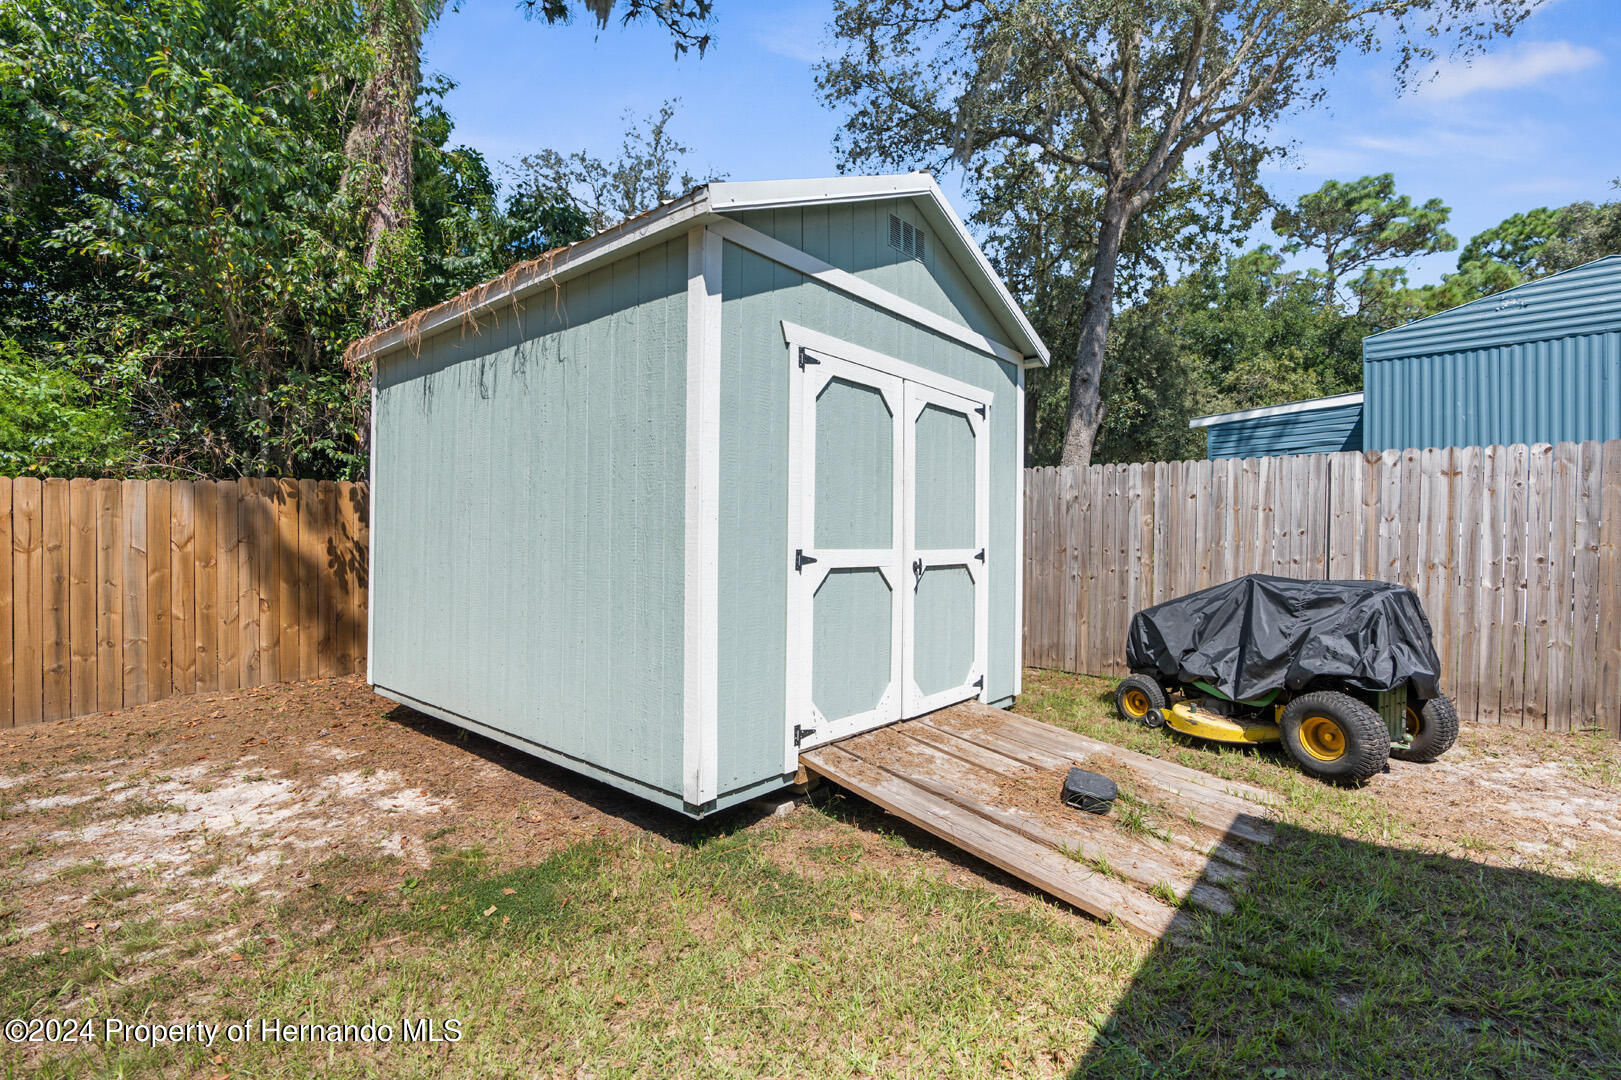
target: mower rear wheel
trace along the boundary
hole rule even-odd
[[[1117,688],[1115,699],[1117,710],[1123,719],[1150,726],[1160,726],[1151,722],[1155,710],[1163,710],[1168,703],[1161,685],[1155,680],[1145,675],[1131,675],[1121,681]]]
[[[1410,762],[1425,763],[1433,762],[1453,746],[1459,734],[1459,721],[1455,704],[1443,694],[1423,703],[1420,709],[1409,703],[1405,708],[1405,722],[1410,744],[1405,748],[1391,748],[1390,757]]]
[[[1334,691],[1320,691],[1297,696],[1283,710],[1280,724],[1282,739],[1291,756],[1306,773],[1320,779],[1343,783],[1359,783],[1384,770],[1390,753],[1390,736],[1385,722],[1372,707],[1352,696]]]

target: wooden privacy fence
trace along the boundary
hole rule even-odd
[[[1420,595],[1433,627],[1446,689],[1467,719],[1557,730],[1598,728],[1621,736],[1621,441],[1330,454],[1027,470],[1026,476],[1024,645],[1027,664],[1107,675],[1123,674],[1128,620],[1143,607],[1254,571],[1303,578],[1374,578],[1406,584]]]
[[[367,501],[365,484],[261,479],[189,482],[0,478],[0,728],[111,710],[198,691],[219,690],[361,670],[365,660]]]

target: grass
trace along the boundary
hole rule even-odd
[[[513,866],[445,832],[426,871],[390,860],[329,859],[284,900],[268,903],[250,888],[186,920],[139,918],[146,896],[106,887],[92,899],[98,927],[56,925],[47,948],[0,962],[0,1011],[9,1016],[63,1015],[345,1023],[423,1018],[461,1022],[457,1044],[245,1044],[213,1049],[121,1045],[0,1052],[7,1074],[58,1077],[158,1075],[306,1076],[881,1077],[1601,1077],[1621,1070],[1621,891],[1597,880],[1509,870],[1419,849],[1411,823],[1367,794],[1313,784],[1268,753],[1201,750],[1111,720],[1107,681],[1030,672],[1022,712],[1277,791],[1290,799],[1275,845],[1256,851],[1249,887],[1225,919],[1183,907],[1177,942],[1152,943],[1035,898],[1008,900],[966,878],[954,883],[906,831],[857,802],[824,790],[807,809],[744,829],[726,821],[695,826],[673,843],[649,835],[589,841]]]

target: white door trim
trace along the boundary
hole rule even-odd
[[[844,341],[831,335],[784,320],[780,324],[790,352],[799,347],[804,347],[938,390],[959,396],[988,407],[995,401],[993,392],[861,346]]]
[[[904,554],[909,564],[917,559],[925,573],[932,567],[965,567],[974,586],[974,660],[964,683],[925,695],[915,680],[916,610],[911,598],[922,577],[909,566],[907,602],[903,606],[904,677],[907,692],[903,700],[903,718],[911,718],[975,696],[988,702],[988,692],[989,510],[989,425],[988,404],[909,381],[906,386],[904,471],[906,475],[906,516]],[[924,409],[933,404],[961,413],[967,419],[974,438],[975,460],[974,509],[974,546],[966,549],[920,549],[916,532],[916,424]]]

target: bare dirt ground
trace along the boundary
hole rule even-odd
[[[534,861],[577,841],[606,834],[636,834],[667,844],[692,828],[679,817],[374,696],[357,676],[173,699],[149,706],[0,733],[0,856],[4,861],[10,922],[0,952],[35,949],[48,926],[70,920],[111,877],[141,889],[152,917],[182,918],[246,892],[272,900],[309,885],[308,868],[336,855],[400,857],[406,866],[426,866],[432,850],[480,846],[499,862]],[[1396,763],[1365,792],[1405,816],[1424,845],[1484,862],[1617,876],[1621,860],[1621,746],[1473,725],[1453,752],[1433,766]],[[988,886],[1008,903],[1021,903],[1022,886],[894,821],[874,829],[799,830],[767,855],[807,873],[806,847],[825,861],[848,847],[850,859],[919,866],[959,887]]]

